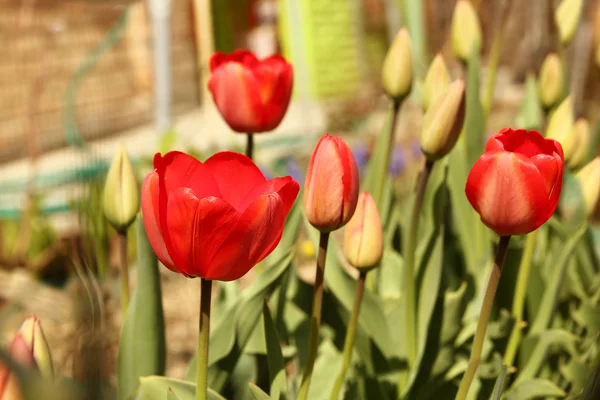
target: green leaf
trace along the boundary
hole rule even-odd
[[[180,400],[170,387],[169,386],[167,393],[167,400]]]
[[[581,361],[574,357],[571,357],[567,363],[560,366],[560,370],[561,374],[565,377],[570,384],[570,390],[573,394],[581,392],[584,388],[589,377],[592,372],[590,366]]]
[[[270,400],[271,398],[270,396],[265,393],[256,385],[252,382],[248,383],[253,400]]]
[[[147,239],[142,219],[138,216],[137,225],[137,273],[136,286],[122,328],[119,343],[118,366],[118,399],[124,400],[137,390],[140,377],[151,375],[163,375],[165,371],[166,349],[166,344],[159,271],[157,259]]]
[[[379,279],[380,277],[378,288],[380,297],[385,300],[398,300],[401,298],[403,281],[402,277],[403,259],[401,255],[392,247],[386,247],[384,251],[382,260],[379,269]]]
[[[270,394],[273,399],[277,400],[281,398],[285,398],[285,394],[287,390],[286,375],[284,361],[281,348],[280,340],[276,330],[274,322],[272,318],[267,304],[263,304],[263,321],[265,334],[265,338],[267,350],[267,359],[269,372],[270,386]]]
[[[190,382],[159,376],[150,376],[140,378],[140,384],[136,400],[165,400],[165,393],[170,389],[176,397],[182,400],[195,400],[196,385]],[[213,390],[208,388],[207,395],[207,400],[226,400],[226,399]]]
[[[539,99],[536,78],[534,73],[528,73],[526,79],[524,100],[518,115],[516,118],[516,126],[518,126],[528,130],[540,130],[542,125],[542,108]]]
[[[563,398],[567,395],[562,389],[549,380],[543,379],[532,379],[520,383],[513,389],[506,393],[505,400],[525,400],[541,398],[556,397]]]
[[[171,129],[161,135],[158,146],[158,152],[164,154],[174,149],[175,144],[177,139],[177,133],[175,130]]]
[[[464,133],[466,141],[467,166],[470,168],[483,153],[484,145],[484,134],[485,124],[484,113],[480,98],[480,55],[478,50],[474,47],[469,59],[467,67],[466,88],[466,106],[464,126]]]
[[[531,379],[535,378],[540,370],[551,351],[555,351],[563,349],[569,352],[572,356],[577,354],[576,347],[578,340],[577,336],[563,329],[552,329],[543,332],[537,337],[535,346],[517,377],[513,386]],[[529,336],[526,340],[530,341],[536,339]]]
[[[585,224],[575,232],[565,243],[562,249],[542,298],[539,309],[531,328],[530,334],[535,335],[545,331],[549,325],[555,309],[560,289],[564,282],[565,270],[575,247],[587,229],[587,224]]]
[[[597,363],[592,373],[588,379],[583,392],[579,400],[595,400],[600,398],[600,363]]]
[[[364,177],[361,181],[362,185],[361,190],[365,190],[371,193],[379,209],[383,210],[384,199],[386,184],[388,180],[388,165],[390,157],[390,143],[393,143],[392,137],[395,133],[392,125],[393,113],[393,109],[391,114],[377,138],[375,146],[368,163]]]
[[[467,283],[463,282],[457,290],[453,292],[446,292],[444,296],[444,310],[441,335],[441,342],[444,344],[451,344],[456,338],[460,330],[462,323],[462,317],[466,304]]]
[[[563,185],[561,191],[558,208],[561,218],[561,222],[569,229],[575,229],[583,224],[587,218],[585,201],[580,182],[575,176],[566,169],[563,176]]]
[[[503,365],[501,371],[496,380],[492,394],[490,398],[490,400],[500,400],[503,392],[504,391],[505,383],[507,375],[507,369],[506,365]]]
[[[594,304],[586,298],[572,315],[573,320],[579,325],[586,328],[587,332],[594,333],[600,332],[600,307]]]

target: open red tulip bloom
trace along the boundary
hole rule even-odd
[[[468,177],[466,187],[466,195],[473,208],[479,213],[484,224],[502,236],[524,234],[531,232],[547,221],[555,211],[561,194],[564,166],[564,157],[562,147],[557,141],[543,138],[539,131],[513,130],[508,128],[489,138],[484,153],[473,166]]]
[[[255,133],[273,130],[279,125],[289,105],[293,82],[293,68],[281,56],[275,55],[259,61],[254,54],[246,50],[237,50],[228,55],[218,52],[212,56],[210,66],[212,74],[209,83],[209,88],[220,112],[227,123],[234,131],[246,133]]]
[[[219,152],[203,163],[188,155],[180,152],[169,152],[163,156],[156,154],[154,160],[154,170],[147,175],[142,186],[142,210],[144,225],[151,245],[158,258],[167,268],[190,277],[200,277],[210,280],[230,281],[242,277],[254,266],[272,252],[280,241],[285,219],[297,196],[299,189],[298,183],[289,176],[267,180],[253,162],[245,156],[234,152]]]

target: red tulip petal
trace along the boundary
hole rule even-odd
[[[549,199],[555,192],[556,186],[559,181],[559,173],[562,173],[560,166],[560,162],[554,157],[550,155],[543,154],[539,154],[531,158],[531,160],[537,167],[544,181],[546,192]]]
[[[212,93],[215,102],[220,112],[225,120],[232,129],[238,132],[252,133],[263,131],[262,126],[263,106],[259,92],[259,85],[250,69],[239,63],[233,62],[228,62],[223,64],[213,72],[209,82],[209,88]]]
[[[209,274],[213,279],[227,281],[236,280],[244,275],[259,262],[272,252],[280,241],[286,216],[285,207],[279,194],[272,193],[260,196],[246,209],[227,238],[222,244],[212,260]]]
[[[286,215],[293,205],[297,197],[299,190],[299,184],[294,179],[287,175],[286,177],[276,178],[267,181],[251,190],[246,196],[243,206],[244,211],[257,197],[265,194],[276,193],[281,197],[284,207]]]
[[[245,65],[253,67],[258,61],[255,55],[251,52],[247,50],[240,49],[236,50],[229,54],[225,54],[220,52],[215,52],[212,56],[210,62],[210,68],[212,73],[216,69],[223,64],[227,62],[238,62]]]
[[[501,152],[485,153],[474,165],[467,179],[466,194],[469,201],[476,211],[480,214],[482,222],[500,235],[508,235],[529,233],[545,222],[544,215],[540,215],[540,211],[546,210],[548,201],[543,179],[535,164],[519,153]]]
[[[159,178],[157,172],[153,171],[147,175],[142,185],[141,194],[141,207],[142,217],[146,233],[150,244],[159,260],[169,269],[177,273],[178,271],[169,254],[160,228],[159,199]]]
[[[198,199],[190,189],[182,188],[169,193],[167,223],[171,244],[169,248],[170,255],[181,272],[188,276],[198,276],[209,279],[208,270],[210,266],[209,262],[214,253],[226,238],[239,218],[239,213],[223,200],[214,197]]]
[[[183,187],[191,188],[199,198],[214,196],[220,197],[217,182],[211,173],[210,169],[197,160],[193,157],[181,152],[175,151],[166,153],[163,157],[158,152],[154,158],[154,167],[160,176],[164,181],[164,189],[167,193],[173,190]]]
[[[252,70],[255,75],[259,84],[261,100],[264,106],[263,124],[266,131],[275,129],[280,123],[289,105],[293,84],[293,68],[280,56],[276,55],[268,58],[257,64]]]
[[[241,213],[246,209],[245,201],[249,192],[255,188],[265,183],[266,179],[258,167],[247,156],[234,152],[224,151],[216,154],[209,158],[204,164],[212,173],[219,185],[220,197],[230,204]]]

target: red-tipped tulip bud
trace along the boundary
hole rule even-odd
[[[484,154],[476,161],[469,174],[466,185],[466,196],[484,224],[501,236],[524,234],[532,232],[548,220],[556,209],[561,193],[564,165],[563,150],[557,141],[543,138],[537,131],[515,130],[508,128],[493,136],[488,140]]]
[[[539,76],[538,92],[541,103],[546,108],[550,108],[558,102],[562,94],[564,81],[564,77],[562,65],[560,59],[556,53],[550,53],[545,59],[542,65]]]
[[[210,64],[212,74],[209,83],[209,89],[222,116],[233,131],[244,133],[256,133],[270,131],[276,128],[282,120],[287,110],[291,97],[293,82],[293,67],[278,54],[259,61],[254,54],[246,50],[237,50],[227,55],[217,52],[212,56]]]
[[[52,377],[54,374],[53,366],[49,348],[39,320],[36,316],[32,316],[25,320],[13,340],[10,346],[9,351],[12,357],[18,362],[27,367],[36,367],[44,377]]]
[[[410,93],[412,86],[412,77],[413,79],[412,65],[411,44],[409,35],[407,30],[403,28],[397,34],[385,57],[382,69],[382,85],[386,94],[397,101],[401,100]]]
[[[367,271],[377,266],[381,260],[383,253],[383,235],[382,226],[376,204],[371,195],[367,191],[360,193],[357,206],[354,215],[350,220],[345,228],[344,235],[344,254],[350,264],[356,268],[363,271]]]
[[[358,199],[359,182],[357,165],[350,148],[342,138],[326,134],[319,141],[312,155],[308,168],[305,182],[304,199],[304,204],[309,222],[316,228],[323,232],[329,232],[340,228],[346,224],[354,214]]]
[[[465,84],[463,79],[458,79],[451,84],[437,99],[430,107],[425,115],[422,123],[421,140],[421,149],[428,159],[435,160],[443,157],[451,151],[455,144],[461,132],[465,115]]]
[[[443,58],[441,54],[437,54],[430,66],[424,81],[422,100],[422,108],[426,111],[447,88],[450,83],[450,76]]]
[[[600,195],[600,157],[596,157],[596,158],[583,167],[576,175],[576,177],[579,181],[585,202],[587,216],[590,217],[594,212],[597,206]]]
[[[480,23],[476,12],[469,0],[458,0],[456,4],[452,20],[451,35],[451,42],[453,50],[457,57],[464,61],[468,60],[473,50],[480,52],[482,41],[482,35]]]
[[[127,155],[126,148],[122,145],[114,158],[108,172],[103,193],[103,204],[105,216],[110,224],[118,231],[123,231],[127,229],[135,219],[140,208],[140,191],[136,175],[132,165]]]
[[[576,145],[572,155],[567,163],[570,168],[576,168],[582,165],[587,161],[590,150],[590,146],[592,139],[591,135],[592,135],[590,126],[588,120],[584,118],[580,118],[574,123],[572,134],[575,138]]]

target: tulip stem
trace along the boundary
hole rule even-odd
[[[248,158],[253,159],[253,151],[254,145],[253,134],[247,134],[247,138],[246,155]]]
[[[511,367],[518,349],[522,335],[522,326],[525,301],[535,245],[536,241],[536,230],[527,235],[524,251],[520,263],[515,293],[512,306],[513,310],[512,314],[515,319],[515,321],[505,353],[504,360],[504,364],[509,368]]]
[[[125,316],[128,308],[129,298],[128,254],[128,249],[127,232],[128,231],[124,230],[118,233],[118,246],[119,258],[120,270],[121,292],[121,305],[123,319]]]
[[[510,239],[510,236],[501,236],[494,263],[488,283],[482,305],[477,325],[467,369],[464,374],[455,400],[465,400],[474,377],[480,362],[486,331],[499,281],[506,256]]]
[[[339,374],[336,380],[334,388],[330,396],[330,400],[337,400],[344,382],[348,370],[350,365],[356,333],[357,324],[364,292],[367,273],[366,271],[361,271],[357,282],[355,299],[350,321],[347,329],[344,346],[343,355],[343,363]]]
[[[196,396],[196,400],[207,400],[207,390],[208,386],[207,381],[208,359],[209,348],[210,326],[211,297],[212,287],[212,281],[201,278],[200,308],[199,329],[199,336],[197,356],[197,375]]]
[[[430,174],[433,167],[433,161],[426,160],[420,175],[412,211],[409,228],[406,239],[405,260],[405,283],[406,327],[408,359],[409,367],[413,367],[416,361],[417,343],[416,336],[417,332],[416,317],[416,300],[414,272],[415,268],[415,255],[416,251],[420,212],[423,204],[423,200]]]
[[[319,248],[316,265],[316,270],[313,294],[311,322],[310,332],[308,360],[298,395],[298,400],[306,400],[308,397],[308,393],[313,370],[317,355],[319,342],[319,333],[321,317],[323,293],[324,273],[329,236],[329,232],[320,232]]]

